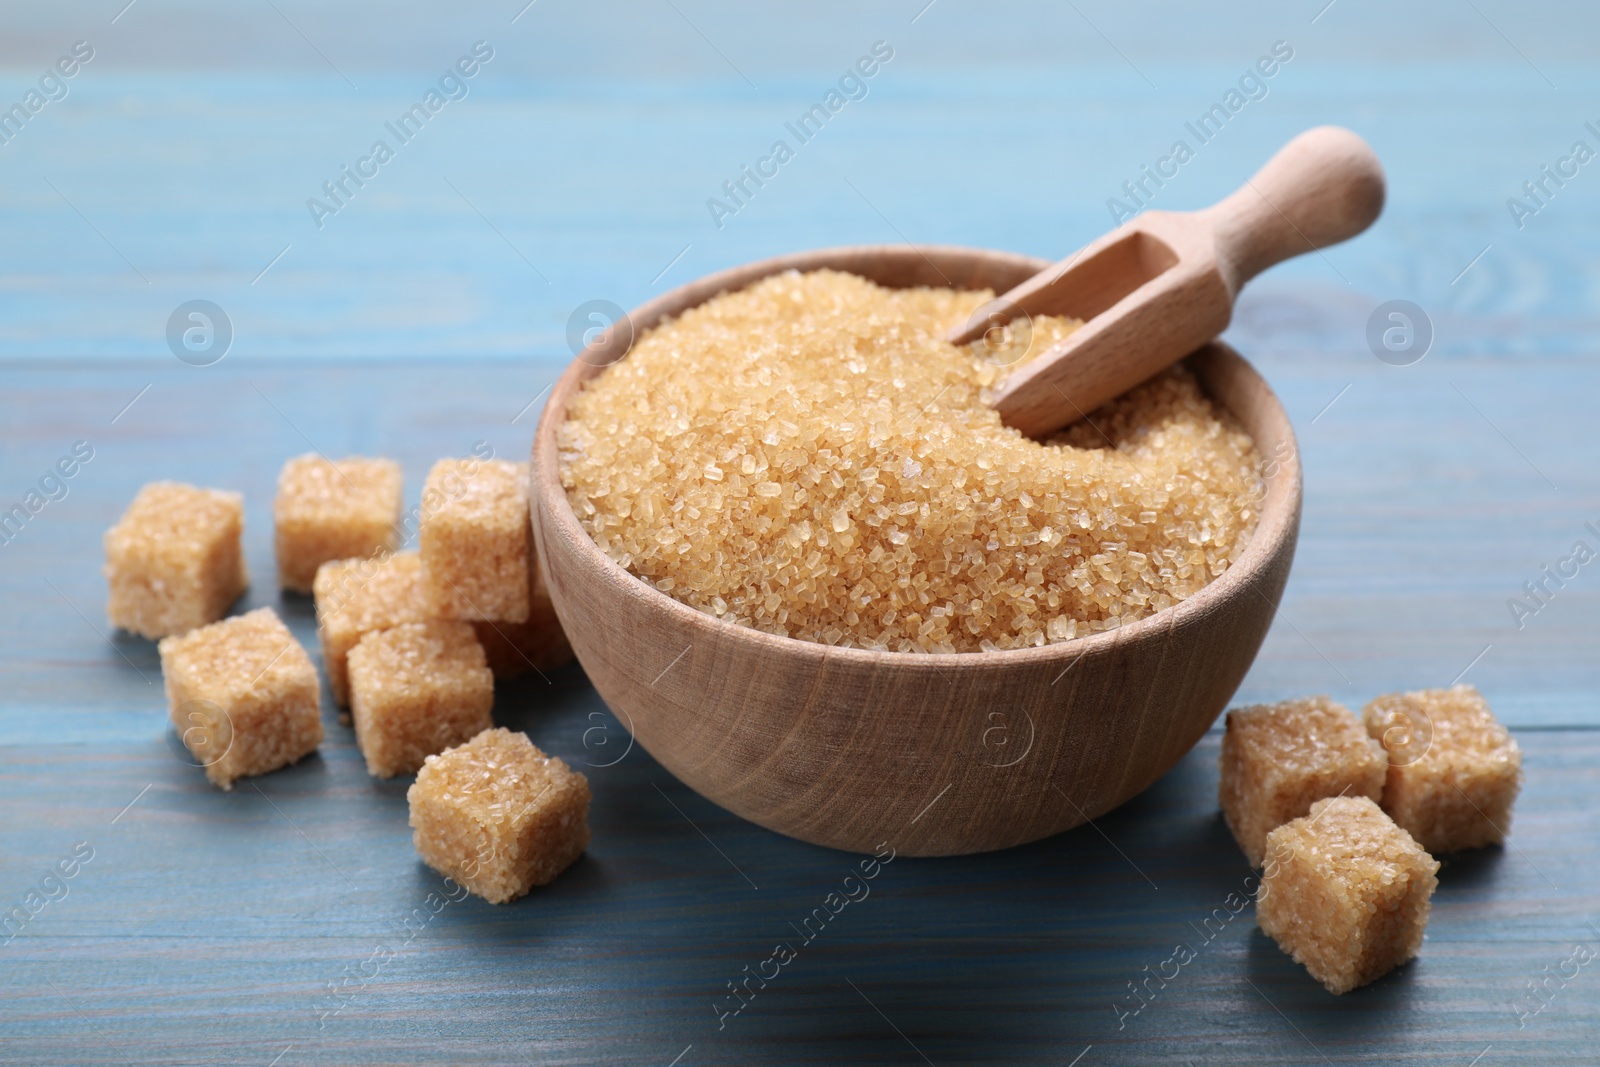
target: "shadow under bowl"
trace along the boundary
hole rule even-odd
[[[575,360],[554,387],[534,439],[531,472],[534,534],[554,605],[578,658],[601,697],[650,754],[688,786],[735,814],[775,831],[816,844],[866,853],[886,844],[902,855],[955,855],[1010,847],[1070,829],[1129,800],[1171,768],[1207,731],[1243,679],[1271,624],[1292,563],[1301,509],[1301,473],[1292,428],[1277,398],[1250,365],[1229,347],[1213,342],[1186,360],[1210,397],[1238,420],[1264,457],[1273,457],[1258,527],[1237,564],[1188,600],[1112,631],[1030,649],[954,654],[912,654],[835,647],[768,634],[704,614],[648,586],[607,557],[582,528],[562,488],[555,435],[573,397],[632,341],[625,331],[614,331]],[[715,296],[785,270],[838,269],[893,288],[932,286],[1005,291],[1049,264],[1033,257],[976,249],[869,246],[819,250],[764,260],[703,278],[652,300],[630,314],[632,330],[642,332]]]

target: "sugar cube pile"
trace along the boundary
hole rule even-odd
[[[428,476],[418,523],[419,550],[401,552],[403,470],[390,458],[293,457],[282,467],[273,504],[275,553],[280,588],[312,595],[323,662],[335,706],[350,726],[371,776],[419,775],[409,794],[418,852],[425,861],[492,902],[510,901],[555,878],[588,847],[587,779],[536,748],[524,734],[493,728],[495,681],[568,663],[573,656],[533,550],[526,465],[478,457],[439,460]],[[170,482],[145,485],[104,539],[111,625],[157,640],[172,728],[211,783],[227,791],[241,778],[269,773],[315,753],[323,738],[320,682],[310,657],[271,607],[225,617],[247,587],[241,494]]]
[[[1432,855],[1503,842],[1521,780],[1521,751],[1475,687],[1466,686],[1382,695],[1368,704],[1360,717],[1323,695],[1228,712],[1221,750],[1219,799],[1227,824],[1252,866],[1264,868],[1256,900],[1259,927],[1331,992],[1340,994],[1373,981],[1416,956],[1421,948],[1440,866]]]

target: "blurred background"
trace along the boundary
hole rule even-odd
[[[1580,0],[1282,0],[1232,3],[916,0],[776,5],[699,0],[419,2],[64,0],[2,6],[0,40],[0,511],[22,500],[56,458],[87,440],[96,458],[0,552],[0,894],[21,895],[40,867],[157,782],[102,846],[104,880],[0,952],[0,1060],[19,1062],[269,1062],[287,1044],[311,1061],[557,1062],[1059,1062],[1181,1062],[1455,1062],[1592,1047],[1600,1013],[1576,990],[1525,1033],[1511,1007],[1583,930],[1594,901],[1561,874],[1566,842],[1592,834],[1600,569],[1546,581],[1579,540],[1600,550],[1600,478],[1594,437],[1600,176],[1599,14]],[[1246,289],[1227,337],[1264,372],[1296,422],[1307,484],[1301,548],[1281,613],[1238,703],[1324,691],[1353,706],[1390,689],[1475,682],[1532,755],[1519,847],[1469,870],[1440,901],[1424,962],[1336,1006],[1246,923],[1132,1035],[1105,1008],[1247,873],[1213,818],[1215,735],[1157,788],[1100,825],[1000,857],[905,867],[901,902],[867,916],[734,1037],[718,1037],[705,1003],[834,880],[845,859],[741,824],[678,786],[643,754],[596,771],[596,845],[586,868],[530,907],[453,918],[338,1040],[306,1053],[304,1003],[368,945],[387,896],[330,901],[319,842],[357,882],[420,895],[399,790],[368,786],[349,740],[330,734],[319,769],[275,775],[284,812],[233,794],[233,832],[206,825],[218,799],[167,751],[154,647],[104,633],[99,537],[143,482],[164,476],[245,490],[254,605],[271,602],[314,645],[310,608],[273,590],[269,500],[281,461],[304,450],[392,455],[405,461],[410,503],[431,460],[487,439],[502,457],[524,455],[545,394],[601,300],[626,308],[713,270],[792,250],[849,243],[963,244],[1063,257],[1142,205],[1124,188],[1184,140],[1194,156],[1146,200],[1154,209],[1195,210],[1228,194],[1296,132],[1324,122],[1349,126],[1370,140],[1389,172],[1385,215],[1360,239],[1278,267]],[[595,721],[617,729],[576,669],[496,712],[556,752],[582,756]],[[788,128],[875,47],[892,57],[803,145]],[[712,837],[779,898],[768,906],[722,900],[743,886],[705,844]],[[795,153],[739,201],[724,189],[784,139]],[[194,922],[228,923],[242,909],[249,929],[203,951],[185,942]],[[1235,90],[1241,103],[1204,144],[1189,127]],[[157,1003],[185,996],[174,1019],[204,1040],[163,1035]],[[1377,342],[1395,306],[1413,335],[1396,350]],[[195,300],[215,334],[182,343]],[[387,804],[381,831],[361,822],[369,791]],[[1240,83],[1266,55],[1281,59],[1272,77]],[[332,774],[337,803],[307,782]]]

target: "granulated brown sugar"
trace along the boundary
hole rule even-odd
[[[1316,801],[1307,815],[1276,828],[1266,838],[1267,861],[1257,895],[1257,924],[1332,993],[1341,994],[1372,981],[1419,954],[1441,865],[1368,797],[1335,797]]]
[[[1368,739],[1366,731],[1349,709],[1323,695],[1228,711],[1220,758],[1219,800],[1230,828],[1253,868],[1262,866],[1266,836],[1277,827],[1306,814],[1314,802],[1331,796],[1365,796],[1377,802],[1384,793],[1385,762],[1381,750]]]
[[[177,733],[213,783],[229,791],[237,778],[262,774],[293,763],[316,749],[324,736],[320,715],[320,688],[312,661],[273,609],[265,607],[163,639],[158,646],[171,721]]]
[[[403,485],[401,466],[392,460],[354,457],[331,461],[313,452],[287,460],[280,472],[274,506],[275,547],[281,587],[310,594],[318,567],[323,563],[392,552],[398,547]]]
[[[154,639],[181,634],[221,619],[248,585],[248,573],[242,549],[243,505],[242,495],[166,481],[144,485],[119,520],[104,536],[109,621],[116,627]]]
[[[342,708],[350,705],[347,656],[366,634],[404,624],[425,622],[432,617],[432,608],[424,588],[420,553],[414,551],[396,553],[386,558],[372,557],[322,563],[312,585],[324,664],[336,705]]]
[[[610,558],[665,593],[723,619],[799,639],[900,651],[972,651],[1026,647],[1114,628],[1189,598],[1238,559],[1257,523],[1261,485],[1255,448],[1247,435],[1207,400],[1186,370],[1174,368],[1105,406],[1046,444],[1001,425],[984,394],[1005,372],[973,348],[956,348],[942,338],[994,294],[934,289],[889,290],[843,272],[775,275],[739,292],[721,295],[650,331],[575,398],[559,435],[563,483],[580,522]],[[1071,320],[1034,318],[1032,356],[1076,327]]]
[[[1519,747],[1474,686],[1460,685],[1451,688],[1389,694],[1373,700],[1362,712],[1368,733],[1388,752],[1387,778],[1382,795],[1382,808],[1429,852],[1443,853],[1502,843],[1509,828],[1513,806],[1521,784],[1521,755]]]
[[[580,857],[591,841],[588,820],[591,792],[586,778],[557,757],[551,757],[533,745],[526,735],[497,727],[483,731],[464,744],[427,757],[407,793],[414,844],[424,862],[492,903],[506,903],[550,882]]]
[[[526,463],[468,458],[438,460],[430,471],[424,486],[419,541],[425,590],[435,614],[442,618],[526,622],[529,616],[530,569],[533,565]]]
[[[352,716],[357,741],[371,775],[384,778],[417,772],[427,757],[468,741],[492,726],[493,678],[471,624],[462,621],[436,620],[371,631],[348,653],[348,671]]]

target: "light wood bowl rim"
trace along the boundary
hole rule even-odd
[[[833,645],[769,633],[704,613],[658,590],[608,557],[581,525],[561,483],[555,427],[566,418],[566,406],[584,382],[598,375],[608,364],[575,357],[557,381],[543,409],[533,444],[533,503],[560,531],[585,565],[601,572],[614,584],[645,600],[653,609],[674,616],[691,628],[715,628],[722,638],[774,656],[833,660],[863,666],[957,670],[983,659],[1019,665],[1092,656],[1123,643],[1158,639],[1192,616],[1204,616],[1218,604],[1249,589],[1250,580],[1280,554],[1295,530],[1302,492],[1298,445],[1288,416],[1275,392],[1250,362],[1223,341],[1210,345],[1259,382],[1270,403],[1264,419],[1281,423],[1283,438],[1291,445],[1261,504],[1256,529],[1239,561],[1188,599],[1113,630],[1027,648],[953,653],[899,652]],[[960,246],[859,245],[831,247],[767,258],[707,275],[653,298],[628,313],[636,338],[669,316],[676,316],[719,293],[741,289],[765,277],[788,270],[837,269],[836,261],[861,256],[981,257],[1039,271],[1050,265],[1048,260],[1015,253]]]

